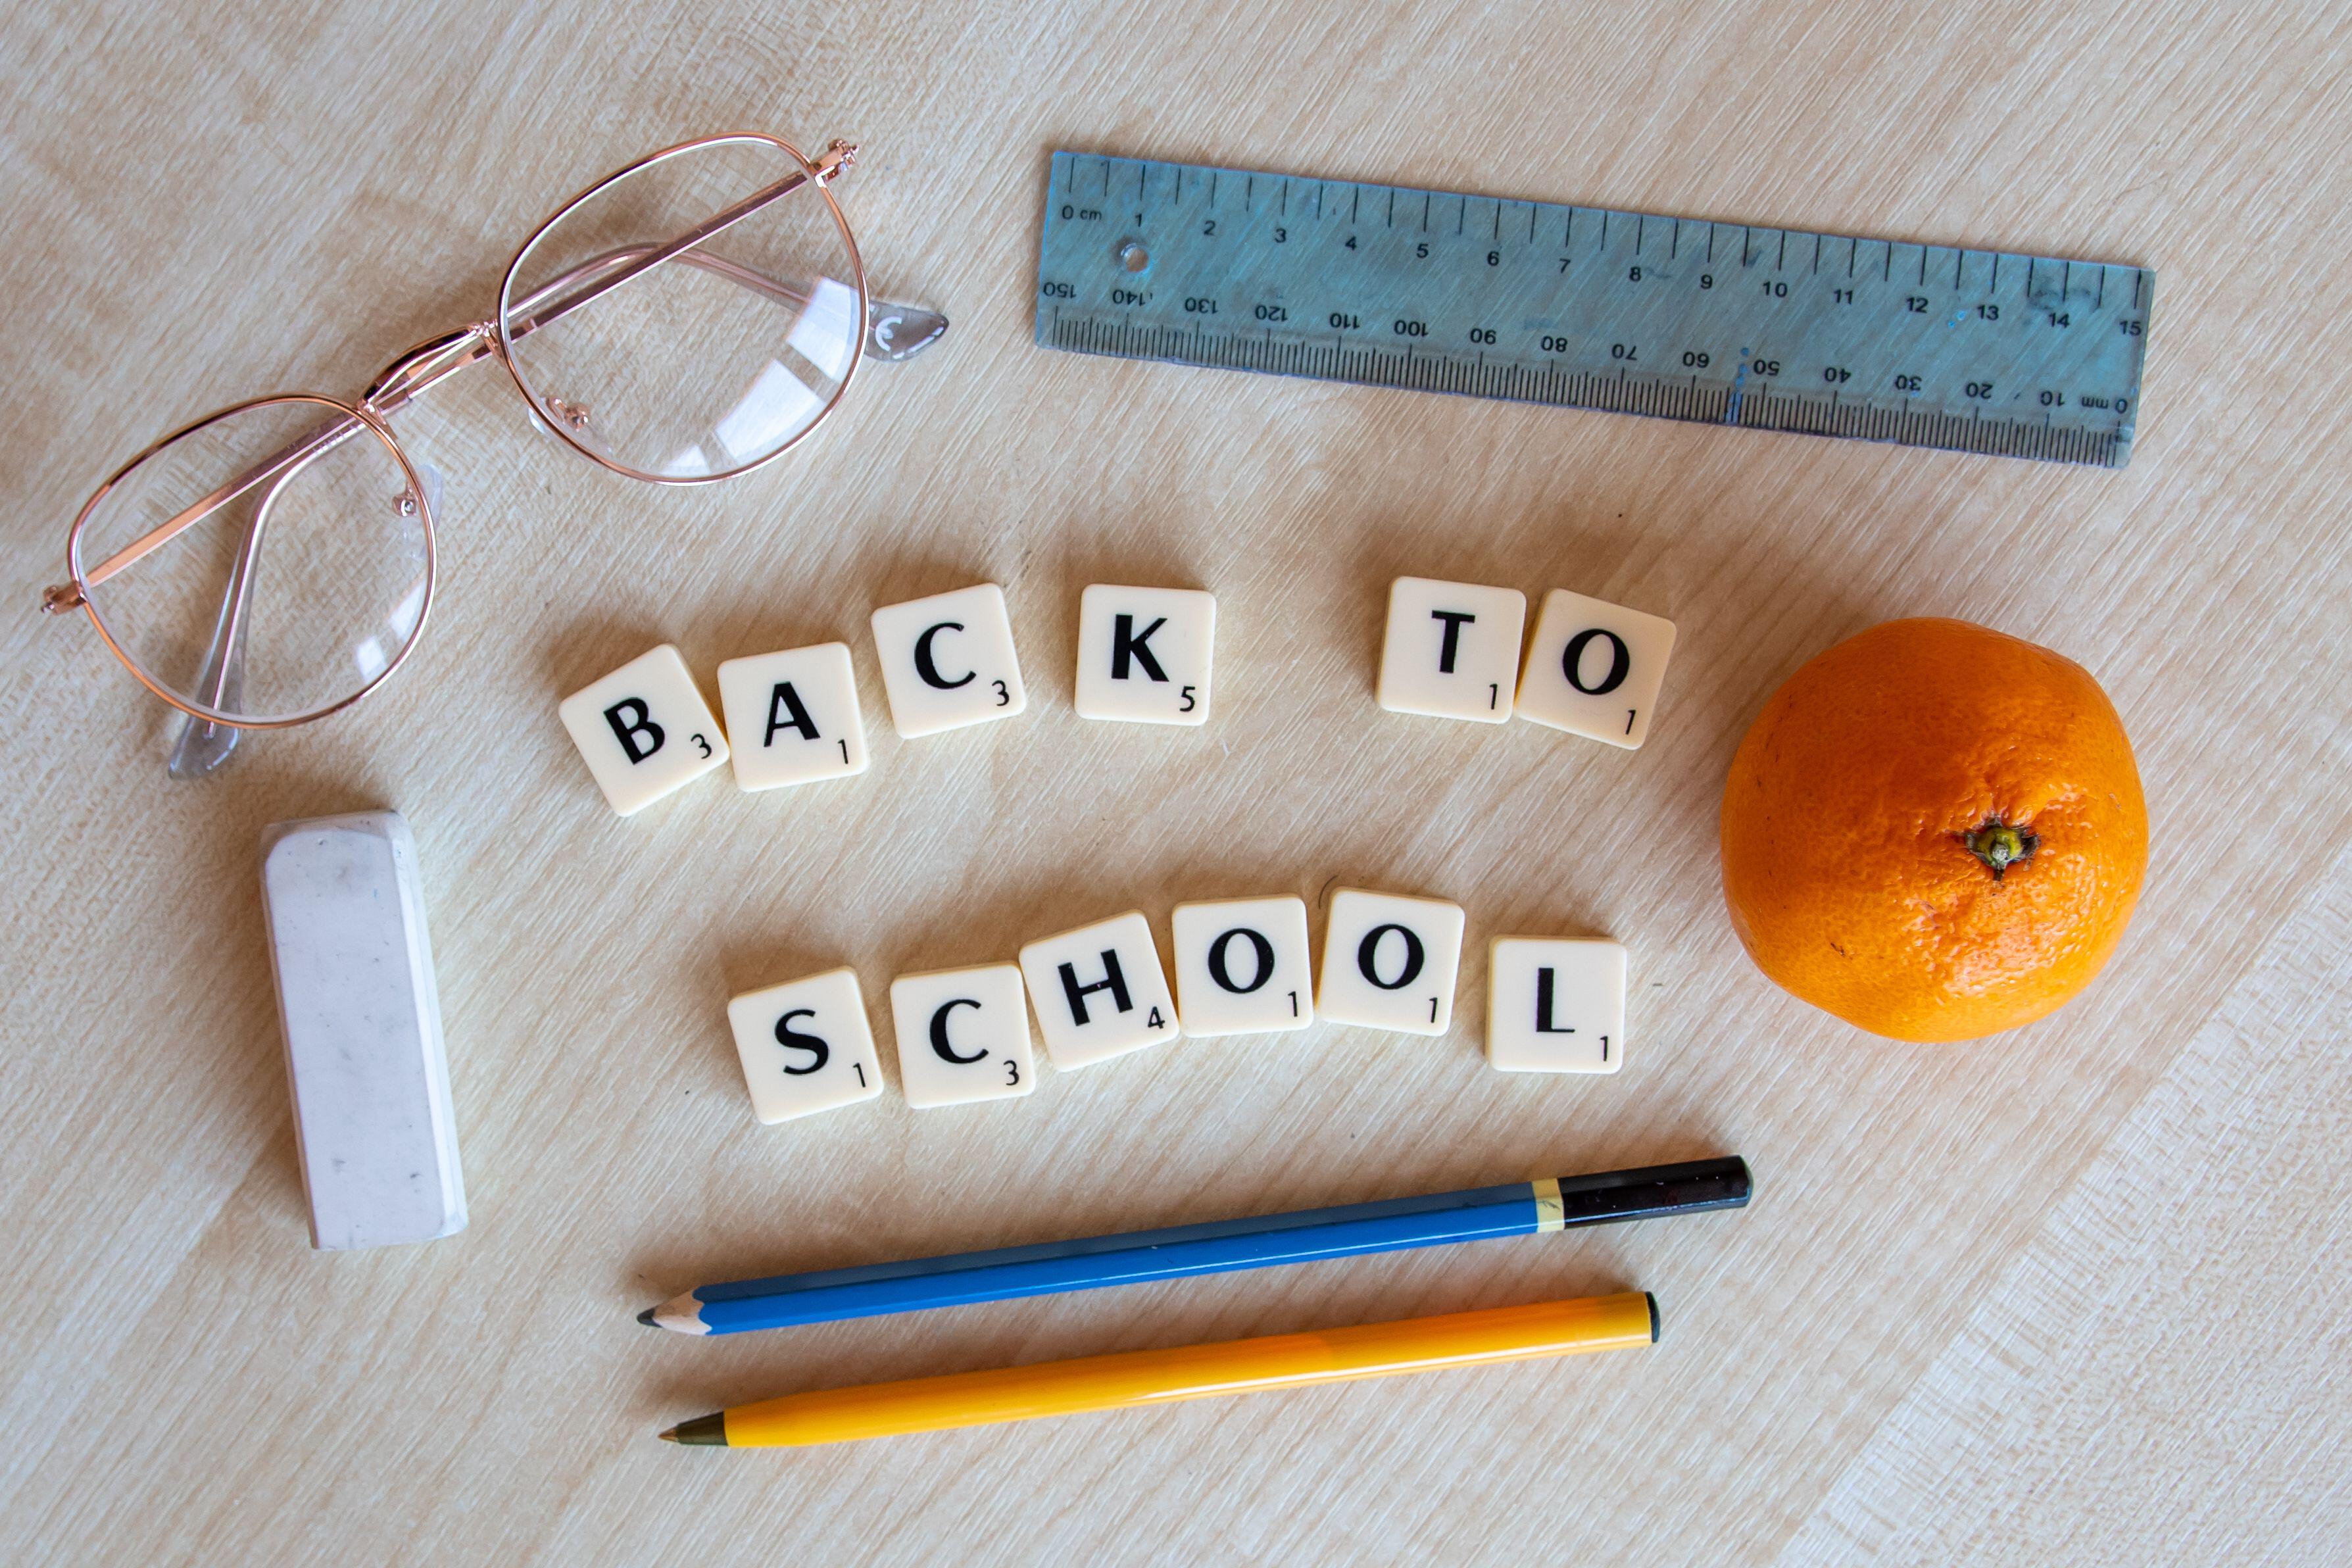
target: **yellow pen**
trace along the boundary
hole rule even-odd
[[[808,1446],[1431,1370],[1649,1345],[1658,1337],[1657,1304],[1647,1292],[1630,1292],[1336,1329],[1099,1356],[792,1394],[699,1417],[660,1433],[663,1440],[689,1445],[754,1447]]]

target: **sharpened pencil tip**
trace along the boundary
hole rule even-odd
[[[657,1309],[648,1307],[636,1315],[636,1321],[646,1326],[658,1327],[656,1317]]]
[[[662,1431],[657,1435],[660,1440],[675,1444],[678,1441],[677,1428],[673,1427]]]

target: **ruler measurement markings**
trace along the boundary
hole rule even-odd
[[[1522,261],[1466,237],[1466,196],[1423,191],[1424,255],[1414,256],[1415,236],[1347,251],[1345,229],[1312,247],[1277,240],[1268,217],[1153,242],[1151,268],[1121,308],[1105,308],[1106,287],[1118,288],[1109,238],[1086,245],[1087,224],[1048,214],[1040,286],[1082,286],[1085,293],[1041,298],[1037,341],[1049,346],[1702,420],[2114,464],[2127,453],[2144,326],[2147,276],[2133,268],[2133,305],[2105,308],[2105,271],[2074,292],[2066,266],[2053,310],[2009,309],[2024,282],[2000,288],[2000,252],[1985,252],[1981,292],[1971,289],[1966,248],[1916,246],[1921,281],[1953,251],[1947,305],[1918,313],[1890,281],[1895,241],[1881,241],[1883,296],[1860,285],[1859,237],[1818,235],[1807,274],[1744,296],[1721,276],[1705,279],[1719,226],[1691,264],[1679,264],[1679,217],[1671,217],[1669,258],[1646,260],[1646,214],[1603,209],[1601,249],[1571,265],[1574,206],[1529,202]],[[1825,238],[1848,237],[1847,294],[1817,275]],[[1436,194],[1457,196],[1456,235],[1433,233]],[[1538,244],[1547,212],[1561,222],[1560,257]],[[1169,165],[1171,188],[1202,200],[1182,165]],[[1635,216],[1635,235],[1611,247],[1612,217]],[[1761,261],[1754,225],[1742,228],[1747,265]],[[1489,241],[1497,244],[1505,200],[1491,199]],[[1785,270],[1789,230],[1775,233],[1776,270]],[[1180,315],[1180,295],[1194,295],[1207,308]],[[2076,385],[2100,395],[2085,409],[2072,395]],[[1392,211],[1400,187],[1378,187]],[[1360,189],[1351,189],[1351,215],[1360,216]]]

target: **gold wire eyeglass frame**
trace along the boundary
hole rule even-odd
[[[585,187],[534,228],[515,253],[503,276],[495,317],[425,341],[394,358],[355,402],[310,393],[258,397],[217,410],[160,437],[116,468],[80,508],[68,537],[68,581],[45,590],[42,609],[52,616],[83,609],[113,656],[152,693],[194,720],[236,731],[285,729],[326,717],[357,702],[399,669],[425,632],[436,584],[436,547],[427,489],[387,417],[451,374],[488,356],[499,362],[536,424],[605,469],[647,483],[696,486],[737,478],[780,458],[809,435],[840,404],[873,336],[889,359],[905,358],[940,335],[947,322],[916,306],[889,306],[896,317],[877,315],[854,236],[829,184],[855,163],[856,145],[835,139],[814,162],[781,138],[755,132],[730,132],[682,142],[643,157]],[[766,275],[698,249],[707,241],[805,185],[823,197],[847,251],[858,300],[849,361],[832,395],[805,425],[772,451],[730,469],[693,475],[653,473],[614,460],[583,439],[584,418],[560,399],[536,393],[512,353],[515,342],[657,267],[676,261],[708,270],[782,302],[806,307],[807,297]],[[400,511],[416,518],[423,542],[423,595],[415,627],[384,666],[358,689],[327,706],[289,717],[255,718],[222,709],[250,597],[253,564],[269,498],[312,460],[362,435],[382,441],[403,475]],[[199,681],[210,701],[184,698],[149,675],[119,640],[89,597],[93,589],[226,505],[267,486],[232,566],[209,659]],[[666,242],[624,247],[583,262],[516,300],[520,269],[540,239],[574,211],[619,182],[656,163],[715,145],[745,142],[766,144],[788,154],[795,172],[753,192]],[[157,452],[215,424],[261,407],[314,405],[330,417],[319,429],[264,458],[91,566],[82,561],[84,528],[111,490]],[[902,334],[897,342],[885,335],[895,321]]]

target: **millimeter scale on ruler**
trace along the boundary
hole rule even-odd
[[[1052,158],[1041,249],[1035,339],[1040,347],[2118,468],[2128,460],[2137,408],[2154,274],[2137,267],[1059,151]]]

